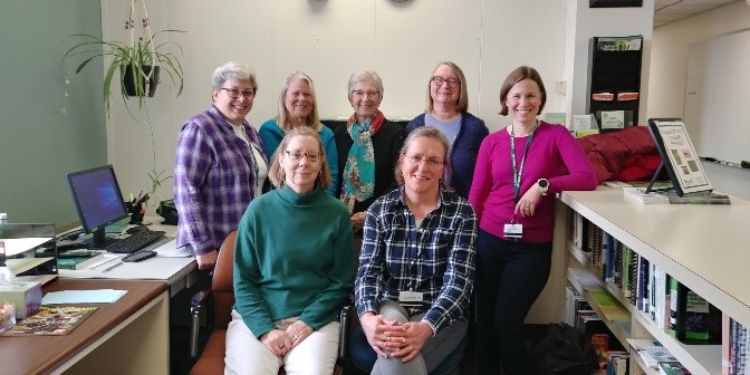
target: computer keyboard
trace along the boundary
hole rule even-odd
[[[166,232],[160,231],[140,231],[132,234],[128,237],[105,244],[104,250],[116,253],[131,253],[139,250],[150,244],[164,237]]]

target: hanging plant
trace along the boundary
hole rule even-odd
[[[160,75],[163,71],[168,75],[172,83],[177,89],[177,96],[181,95],[183,88],[183,70],[178,57],[173,51],[177,51],[182,56],[182,47],[176,42],[172,41],[156,42],[159,38],[168,33],[181,33],[185,31],[172,29],[162,30],[152,35],[145,0],[141,0],[142,8],[141,35],[136,41],[135,32],[134,9],[136,0],[131,0],[129,16],[125,23],[125,30],[127,37],[127,41],[107,41],[97,36],[89,34],[74,34],[69,37],[78,40],[63,56],[64,61],[72,58],[83,59],[78,65],[75,71],[77,75],[92,61],[101,57],[110,57],[111,61],[106,69],[103,84],[103,98],[107,112],[111,110],[111,102],[112,84],[115,76],[119,76],[120,84],[120,94],[126,104],[128,96],[137,97],[141,107],[146,96],[154,97],[159,81]]]

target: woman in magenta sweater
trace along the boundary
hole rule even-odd
[[[546,92],[539,73],[531,67],[521,66],[510,73],[503,83],[500,91],[501,115],[511,115],[511,125],[485,138],[480,147],[469,197],[470,202],[475,210],[479,226],[477,242],[477,280],[479,333],[478,358],[479,373],[497,373],[501,363],[507,375],[532,373],[522,331],[523,322],[531,306],[544,287],[549,275],[552,246],[555,193],[566,190],[594,190],[598,179],[577,142],[564,126],[542,122],[537,119],[546,102]]]

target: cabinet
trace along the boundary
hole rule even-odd
[[[640,91],[643,36],[632,36],[630,37],[594,37],[590,40],[589,53],[589,71],[587,107],[587,113],[594,113],[601,130],[607,130],[636,125],[638,121],[638,111],[640,100]]]
[[[750,202],[732,198],[732,205],[644,205],[625,200],[621,189],[601,187],[594,192],[562,192],[558,207],[562,212],[556,212],[556,246],[566,247],[568,260],[554,265],[567,269],[570,281],[576,282],[574,275],[589,272],[580,262],[586,263],[585,256],[576,245],[569,229],[576,214],[582,216],[682,283],[746,327],[750,322],[750,291],[745,280],[750,262],[748,247],[750,236],[745,224],[750,214]],[[659,341],[686,367],[694,374],[721,374],[721,351],[719,345],[686,345],[669,336],[646,314],[633,307],[617,288],[608,283],[602,283],[602,288],[606,289],[630,311],[631,317],[629,324],[621,325],[611,321],[606,322],[619,341],[629,338],[653,338]],[[565,293],[561,284],[559,293]]]

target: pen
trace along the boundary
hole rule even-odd
[[[102,270],[103,273],[108,272],[113,269],[123,264],[121,261],[117,263]]]

